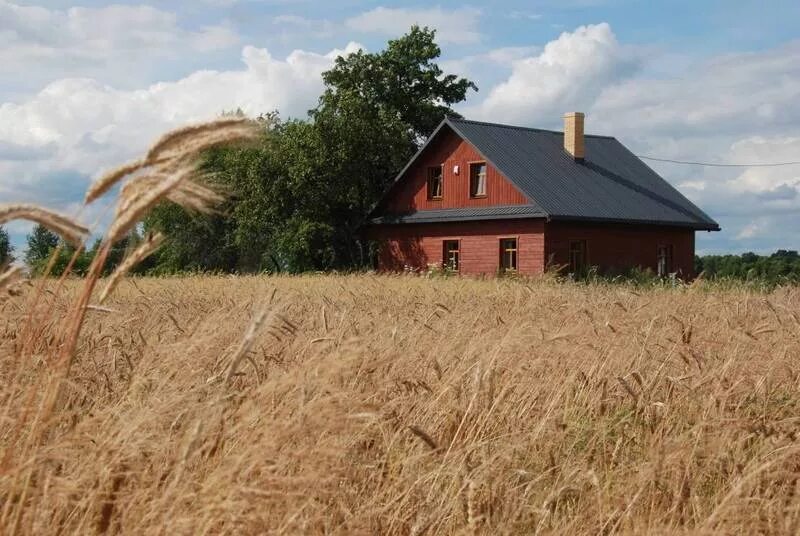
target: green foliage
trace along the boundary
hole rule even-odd
[[[59,275],[64,272],[77,251],[73,246],[63,243],[59,249],[59,236],[38,223],[27,237],[27,250],[25,254],[25,262],[33,274],[40,275],[44,273],[53,254],[57,251],[50,274]],[[76,275],[85,275],[92,258],[91,254],[83,251],[76,257],[71,272]]]
[[[335,265],[336,253],[333,246],[335,230],[330,225],[301,217],[292,217],[286,223],[283,229],[274,236],[275,252],[276,258],[280,259],[280,263],[286,270],[294,272],[312,269],[325,269]]]
[[[361,111],[367,110],[386,119],[394,115],[410,129],[414,137],[419,140],[429,135],[446,114],[456,115],[449,106],[463,101],[470,89],[477,90],[477,86],[472,82],[453,74],[445,74],[435,61],[441,56],[441,50],[435,41],[435,31],[414,25],[409,33],[398,39],[389,41],[386,50],[376,53],[358,52],[345,57],[337,58],[334,68],[322,75],[327,88],[320,100],[320,106],[313,114],[334,112],[350,108],[351,103],[356,102],[362,106]]]
[[[13,248],[11,245],[9,236],[7,231],[0,225],[0,268],[14,261],[13,252]]]
[[[770,255],[761,256],[750,252],[739,255],[712,255],[695,258],[695,269],[698,273],[703,272],[705,278],[718,280],[725,279],[774,283],[800,283],[800,256],[796,250],[779,250]]]
[[[37,225],[27,237],[28,248],[25,255],[25,262],[33,274],[42,275],[45,271],[54,253],[56,255],[49,273],[54,276],[59,276],[65,272],[72,262],[70,270],[70,275],[85,276],[92,262],[100,247],[101,243],[98,239],[89,250],[83,249],[76,255],[76,247],[61,242],[58,236],[41,225]],[[108,275],[121,263],[130,249],[134,248],[141,239],[135,229],[129,235],[112,246],[109,252],[103,271],[103,275]],[[133,268],[133,273],[141,273],[153,267],[146,261]]]
[[[59,239],[57,235],[49,230],[41,224],[37,224],[31,233],[27,237],[27,250],[25,254],[25,262],[30,269],[36,274],[45,268],[52,252],[58,245]]]
[[[386,50],[376,53],[360,52],[340,59],[323,76],[326,88],[308,119],[281,122],[276,113],[261,117],[265,134],[257,146],[219,148],[208,152],[205,165],[216,183],[230,198],[215,216],[191,215],[167,203],[157,208],[145,221],[145,229],[164,231],[171,239],[154,258],[154,271],[165,273],[191,270],[241,272],[347,269],[366,265],[370,255],[359,239],[359,228],[367,214],[420,143],[447,114],[456,115],[449,106],[464,99],[474,83],[454,75],[445,75],[435,62],[440,54],[434,31],[414,26],[407,35],[389,42]]]
[[[800,284],[800,256],[797,251],[779,250],[771,255],[761,256],[751,253],[739,255],[695,256],[695,272],[702,275],[706,287],[720,289],[745,288],[760,291],[768,291],[782,284]],[[619,283],[639,287],[676,287],[682,284],[681,279],[660,277],[650,269],[633,268],[620,274],[601,274],[593,267],[576,276],[572,274],[564,278],[581,284],[596,285],[615,284]],[[563,274],[555,273],[555,277],[563,277]]]
[[[152,257],[152,273],[174,273],[180,271],[235,271],[237,255],[232,243],[232,223],[221,215],[203,216],[186,212],[176,205],[164,203],[156,207],[145,220],[145,229],[164,232],[170,240]]]
[[[73,265],[70,270],[70,274],[80,276],[86,275],[94,256],[94,251],[81,250],[76,256],[76,248],[70,245],[64,245],[59,251],[58,255],[52,269],[51,274],[57,276],[61,275],[66,271],[69,264],[74,259]],[[43,268],[47,265],[44,263],[42,267]]]

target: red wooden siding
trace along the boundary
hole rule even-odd
[[[394,189],[387,207],[389,212],[404,213],[429,209],[456,208],[478,206],[527,204],[528,200],[517,188],[492,166],[487,163],[487,195],[481,198],[471,199],[470,194],[469,162],[485,161],[474,148],[450,130],[443,130],[406,173]],[[428,167],[444,165],[442,199],[430,201],[427,197],[427,189]],[[454,169],[455,165],[459,166],[459,174],[455,176]]]
[[[460,273],[465,275],[496,274],[500,265],[500,238],[516,238],[518,251],[518,272],[531,275],[542,273],[545,264],[544,247],[544,221],[537,219],[486,221],[431,224],[414,224],[374,227],[369,230],[369,237],[380,244],[378,268],[385,271],[401,271],[407,267],[414,269],[426,269],[430,265],[442,265],[443,240],[460,240]]]
[[[680,272],[681,277],[689,278],[694,275],[694,231],[677,228],[630,225],[607,225],[583,223],[550,222],[545,225],[545,258],[556,265],[569,265],[569,242],[575,240],[585,240],[587,248],[587,261],[589,266],[597,266],[601,273],[622,273],[634,267],[657,269],[657,253],[659,245],[671,245],[673,250],[672,270]]]

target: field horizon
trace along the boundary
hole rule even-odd
[[[79,290],[77,283],[35,280],[1,303],[4,323],[0,345],[3,411],[0,438],[4,453],[0,481],[2,532],[219,534],[250,533],[432,534],[795,533],[800,529],[800,445],[797,434],[800,376],[795,367],[800,345],[800,288],[783,286],[769,292],[710,286],[644,287],[531,280],[362,275],[304,275],[125,279],[103,306],[90,306],[67,380],[50,417],[40,413],[52,374],[55,336]]]

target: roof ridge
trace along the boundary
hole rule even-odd
[[[454,122],[469,123],[480,125],[528,131],[548,133],[563,135],[563,131],[522,126],[474,120],[463,118],[459,118],[448,116],[446,120]],[[585,137],[589,137],[607,139],[615,139],[615,136],[594,134],[584,134]]]

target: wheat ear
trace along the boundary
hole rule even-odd
[[[86,193],[84,201],[85,204],[90,203],[98,198],[108,191],[113,185],[128,175],[142,169],[145,165],[145,160],[137,160],[125,164],[107,172],[92,183]]]
[[[75,221],[67,217],[37,206],[28,204],[8,204],[6,205],[0,205],[0,225],[12,220],[21,219],[35,222],[40,224],[63,237],[67,241],[78,248],[89,234],[89,230]]]
[[[164,241],[164,237],[160,232],[158,234],[151,236],[131,253],[125,259],[115,270],[110,277],[99,298],[101,305],[113,291],[124,276],[134,267],[157,250]]]
[[[171,162],[183,165],[182,159],[195,155],[211,147],[244,139],[251,139],[257,137],[257,129],[251,121],[245,118],[225,118],[214,121],[190,126],[175,130],[165,135],[150,148],[145,158],[130,162],[107,172],[93,182],[87,191],[84,202],[88,204],[99,198],[125,177],[149,167]]]
[[[252,123],[241,124],[230,127],[222,127],[217,130],[208,130],[197,134],[192,137],[186,137],[168,151],[159,154],[157,161],[172,160],[180,161],[182,158],[195,156],[210,148],[220,145],[228,144],[240,141],[253,139],[257,137],[258,131]]]
[[[168,199],[173,202],[187,209],[202,213],[212,213],[213,207],[221,203],[225,199],[222,195],[212,189],[191,180],[185,180],[175,189],[168,194]]]
[[[155,184],[128,206],[125,210],[120,212],[117,216],[107,232],[106,239],[109,243],[114,243],[127,234],[130,229],[138,222],[145,213],[165,197],[168,193],[179,185],[192,171],[192,169],[184,169],[173,174],[167,177],[162,181]]]
[[[182,144],[199,136],[218,131],[229,127],[245,125],[251,120],[241,117],[228,117],[200,124],[192,125],[174,130],[161,137],[149,150],[145,159],[147,161],[152,161],[160,158],[169,152],[184,152],[184,148],[181,147]]]
[[[267,310],[262,308],[256,313],[237,349],[233,356],[225,377],[225,383],[229,383],[237,371],[239,365],[249,352],[251,348],[256,336],[261,329],[263,325],[268,319]],[[269,315],[270,319],[274,315]]]

